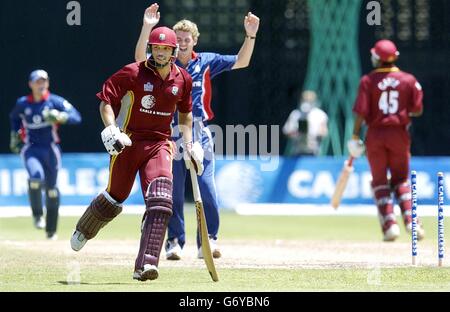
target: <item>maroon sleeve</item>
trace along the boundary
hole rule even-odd
[[[111,76],[103,85],[101,92],[97,93],[97,97],[102,101],[111,105],[116,108],[120,108],[122,98],[124,97],[127,92],[132,84],[133,78],[135,76],[136,70],[134,64],[132,64],[124,67],[120,70]]]
[[[369,82],[369,77],[366,75],[361,78],[357,97],[353,108],[353,112],[362,117],[365,118],[369,115],[370,109],[370,103]]]
[[[177,104],[178,111],[182,113],[188,113],[192,111],[192,95],[191,97],[192,89],[192,79],[190,75],[185,71],[181,71],[185,81],[184,91],[183,95],[181,99]]]
[[[422,87],[418,81],[414,78],[412,82],[412,98],[411,105],[409,108],[409,112],[413,113],[417,113],[422,111],[423,107],[423,92]]]

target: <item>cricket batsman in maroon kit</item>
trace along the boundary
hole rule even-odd
[[[185,156],[186,165],[192,164],[198,174],[202,174],[202,151],[201,146],[192,145],[192,104],[191,100],[192,80],[186,71],[174,64],[177,51],[177,40],[174,31],[166,27],[158,27],[151,32],[148,43],[149,58],[145,61],[127,65],[113,75],[104,83],[102,91],[96,95],[101,100],[100,112],[105,128],[101,134],[106,150],[111,154],[110,163],[110,174],[107,188],[94,199],[78,222],[71,239],[71,248],[78,252],[89,239],[95,238],[100,229],[116,217],[122,210],[122,204],[130,194],[137,172],[139,173],[142,192],[145,200],[146,208],[142,223],[140,247],[136,260],[133,278],[141,281],[157,279],[159,273],[158,266],[160,253],[169,219],[172,214],[172,157],[174,150],[171,139],[171,124],[174,112],[178,109],[180,120],[182,124],[183,142],[187,149]]]
[[[376,69],[361,79],[357,98],[353,110],[356,115],[352,139],[348,143],[349,152],[354,157],[360,157],[364,151],[364,145],[360,138],[360,131],[363,121],[368,127],[366,138],[367,155],[372,175],[372,187],[384,237],[384,241],[394,241],[400,234],[400,229],[396,221],[391,193],[393,192],[397,202],[400,207],[404,224],[407,231],[411,232],[412,225],[411,208],[411,196],[409,180],[410,140],[408,129],[411,122],[410,118],[420,116],[423,110],[423,96],[422,87],[413,75],[402,71],[394,64],[400,55],[394,43],[388,40],[380,40],[371,51],[373,65]],[[424,231],[421,225],[418,225],[418,239],[424,238]],[[390,174],[390,180],[388,176],[388,170]]]

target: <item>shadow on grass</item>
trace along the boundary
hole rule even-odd
[[[78,282],[73,282],[61,281],[57,281],[59,284],[68,286],[85,285],[138,285],[141,283],[135,282]]]

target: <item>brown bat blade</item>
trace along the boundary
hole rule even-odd
[[[202,202],[197,202],[195,203],[197,219],[197,224],[200,237],[202,251],[205,263],[213,281],[218,282],[218,276],[213,259],[209,241],[207,226]]]
[[[353,166],[352,165],[353,161],[353,157],[351,157],[346,161],[345,161],[344,165],[337,182],[336,185],[335,190],[331,198],[331,206],[335,209],[337,209],[340,204],[343,194],[347,185],[347,183],[351,174],[354,170]]]
[[[201,197],[196,174],[194,169],[192,168],[189,170],[190,172],[196,211],[197,223],[197,227],[201,243],[201,246],[204,260],[211,277],[213,281],[218,282],[218,276],[213,259],[209,241],[209,237],[204,209]]]

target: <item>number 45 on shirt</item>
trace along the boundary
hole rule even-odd
[[[378,105],[380,110],[386,115],[389,114],[396,114],[398,110],[399,106],[399,92],[394,90],[390,90],[392,91],[385,91],[381,94]]]

